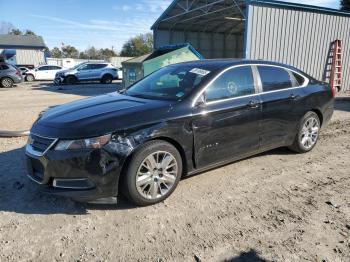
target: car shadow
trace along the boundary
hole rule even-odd
[[[227,259],[223,260],[223,262],[267,262],[270,260],[267,260],[259,256],[255,250],[252,249],[247,252],[242,252],[237,256]]]
[[[101,204],[79,203],[66,198],[47,194],[41,191],[38,185],[26,177],[24,148],[19,148],[17,149],[0,153],[0,212],[12,212],[24,214],[60,214],[77,215],[88,214],[89,210],[120,210],[138,208],[121,195],[118,196],[118,204]],[[281,155],[294,154],[294,153],[285,148],[278,148],[252,157],[257,157],[265,155]],[[192,176],[184,177],[184,179],[191,177]],[[201,172],[202,174],[209,171]]]
[[[40,188],[36,184],[26,177],[25,164],[24,147],[9,151],[0,153],[0,212],[13,212],[23,214],[43,214],[47,215],[52,214],[58,214],[79,215],[88,214],[90,210],[98,209],[113,210],[131,209],[136,207],[126,200],[126,199],[118,197],[118,204],[108,205],[81,203],[73,201],[69,199],[57,196],[54,196],[41,192]]]

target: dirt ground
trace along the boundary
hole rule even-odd
[[[33,183],[26,178],[23,162],[25,138],[0,138],[0,261],[235,261],[350,261],[350,96],[337,100],[335,114],[329,126],[325,128],[315,149],[307,154],[295,154],[285,149],[278,149],[182,180],[172,196],[163,203],[145,208],[136,208],[121,198],[119,205],[107,206],[75,203],[67,199],[42,194]],[[120,85],[116,83],[109,86],[95,85],[64,86],[61,90],[43,83],[21,84],[13,89],[0,89],[0,129],[19,130],[28,129],[40,111],[50,106],[85,97],[113,91]]]

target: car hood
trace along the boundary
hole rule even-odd
[[[100,135],[138,125],[145,123],[153,123],[164,117],[171,108],[171,103],[168,101],[150,100],[127,96],[116,93],[104,95],[80,100],[51,108],[41,114],[32,127],[31,132],[48,137],[67,138],[74,138],[91,137]]]
[[[59,74],[66,74],[68,72],[75,72],[75,70],[71,69],[62,69],[64,70],[60,70],[56,73]]]

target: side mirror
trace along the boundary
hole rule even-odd
[[[195,103],[195,107],[204,107],[206,102],[206,100],[205,93],[202,94],[198,97],[196,102]]]

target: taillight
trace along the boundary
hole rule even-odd
[[[332,85],[330,85],[331,92],[333,99],[336,95],[336,91],[334,86]]]
[[[21,76],[21,70],[20,72],[17,68],[16,75]]]

